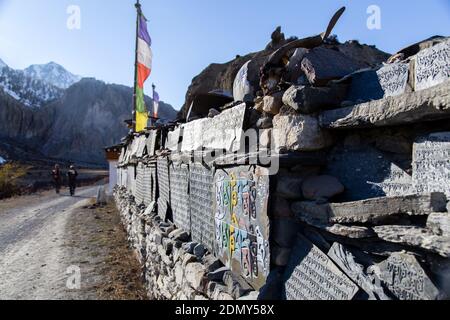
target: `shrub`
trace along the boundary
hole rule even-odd
[[[0,199],[2,198],[9,197],[19,192],[20,189],[16,181],[27,174],[27,168],[15,163],[8,163],[0,166]]]

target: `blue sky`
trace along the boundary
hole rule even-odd
[[[186,91],[193,77],[212,62],[222,63],[233,59],[236,55],[261,50],[269,41],[270,35],[276,26],[281,25],[286,35],[302,37],[322,32],[332,14],[342,5],[347,5],[347,11],[334,31],[341,41],[356,39],[364,43],[377,45],[382,50],[394,52],[409,44],[437,34],[450,35],[450,0],[409,1],[405,0],[283,0],[142,0],[144,12],[149,20],[149,31],[153,39],[154,62],[152,75],[146,86],[146,92],[150,93],[152,81],[156,84],[162,100],[169,102],[177,109],[183,104]],[[0,0],[0,58],[14,68],[24,68],[31,64],[53,61],[61,64],[71,72],[84,76],[91,76],[109,83],[118,83],[132,86],[133,80],[135,12],[132,0]],[[366,25],[368,16],[366,12],[369,5],[378,5],[381,10],[381,30],[369,30]],[[81,10],[81,30],[70,30],[65,26],[69,16],[66,11],[69,5],[78,5]]]

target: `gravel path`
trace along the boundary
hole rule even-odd
[[[49,192],[7,200],[0,202],[0,300],[11,299],[27,300],[44,299],[58,300],[63,299],[82,299],[81,291],[69,290],[66,285],[68,278],[73,274],[67,274],[67,270],[71,267],[74,259],[73,255],[66,243],[65,239],[69,221],[77,211],[91,203],[91,199],[96,195],[97,187],[88,187],[79,189],[76,197],[70,197],[66,192],[59,195]]]

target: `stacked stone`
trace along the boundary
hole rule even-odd
[[[150,297],[157,299],[265,299],[336,300],[445,299],[450,297],[450,215],[448,201],[450,194],[450,133],[449,56],[449,40],[441,37],[414,45],[389,58],[370,47],[353,42],[340,44],[330,38],[312,47],[286,51],[279,61],[274,61],[278,51],[268,58],[271,62],[261,66],[261,75],[254,75],[258,61],[251,61],[243,65],[234,82],[234,102],[210,111],[208,117],[177,126],[168,133],[163,152],[159,151],[151,161],[158,162],[155,187],[158,191],[139,193],[144,184],[133,173],[137,163],[145,162],[145,139],[133,138],[121,162],[128,175],[119,179],[121,186],[115,189],[115,197],[132,246],[141,260]],[[238,144],[242,138],[239,130],[250,127],[265,131],[260,148],[243,152]],[[243,165],[263,148],[280,160],[280,170],[269,177],[263,164]],[[206,163],[192,162],[195,152],[226,149],[236,154],[211,159]]]
[[[130,243],[137,253],[141,254],[141,261],[144,266],[144,275],[149,297],[153,299],[164,300],[217,300],[254,299],[259,295],[247,283],[234,274],[200,244],[192,242],[188,233],[176,227],[173,223],[164,221],[153,211],[148,208],[142,208],[139,212],[129,208],[137,208],[130,198],[125,188],[116,188],[114,192],[116,202],[122,215],[124,223],[128,226]],[[144,232],[140,229],[144,223]]]
[[[272,240],[271,248],[273,269],[261,294],[262,298],[281,299],[371,299],[432,300],[449,298],[450,238],[447,230],[450,220],[448,206],[450,163],[450,135],[448,122],[438,120],[449,118],[449,61],[450,43],[448,39],[435,40],[428,47],[422,43],[415,46],[425,49],[381,67],[355,72],[336,82],[329,82],[327,87],[293,86],[283,93],[272,94],[256,101],[258,111],[278,113],[273,120],[275,145],[279,153],[303,152],[325,150],[327,155],[324,166],[299,165],[282,169],[278,175],[275,195],[272,206]],[[340,281],[325,281],[334,276]],[[334,105],[335,110],[325,111]]]

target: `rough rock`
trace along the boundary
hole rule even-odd
[[[336,224],[335,225],[328,227],[325,228],[326,231],[335,235],[336,235],[353,239],[358,239],[371,238],[376,237],[376,235],[372,229],[366,227],[358,226],[347,226]]]
[[[440,85],[417,92],[406,93],[402,95],[382,99],[360,104],[355,106],[327,111],[323,112],[320,117],[321,126],[325,128],[336,129],[356,128],[379,127],[398,125],[403,125],[437,119],[441,119],[450,118],[450,80]]]
[[[224,278],[225,273],[230,271],[230,269],[226,267],[222,267],[210,272],[209,272],[207,276],[209,281],[216,281],[220,282],[223,281],[223,276]]]
[[[253,291],[248,294],[239,298],[238,300],[243,301],[257,301],[259,296],[259,292],[257,291]]]
[[[277,183],[276,192],[279,197],[290,200],[297,200],[303,198],[302,190],[302,186],[304,179],[304,175],[294,174],[285,174],[283,173],[278,176]]]
[[[427,222],[427,228],[431,230],[434,234],[441,236],[450,236],[450,213],[446,212],[442,212],[444,213],[433,213],[429,215]]]
[[[328,147],[331,143],[331,139],[329,135],[320,128],[318,120],[316,117],[305,115],[276,115],[273,120],[274,131],[274,139],[275,149],[279,151],[283,149],[293,151],[317,151]]]
[[[382,286],[374,281],[373,276],[367,273],[367,267],[363,264],[368,261],[371,262],[369,257],[361,252],[351,251],[336,241],[328,252],[328,256],[339,266],[342,271],[360,287],[364,290],[367,295],[369,300],[392,300],[386,294]],[[365,257],[362,259],[357,259],[363,256]]]
[[[275,218],[292,218],[295,216],[294,215],[291,209],[289,201],[284,198],[280,196],[275,196],[273,197],[272,210],[272,216]]]
[[[302,185],[302,190],[304,198],[310,200],[329,199],[340,194],[344,192],[345,188],[340,182],[337,178],[331,176],[324,175],[320,176],[309,177],[305,180]]]
[[[424,228],[413,226],[400,226],[391,225],[387,226],[382,226],[374,227],[375,233],[382,239],[389,242],[397,243],[420,248],[429,251],[436,253],[446,258],[450,258],[450,236],[437,236],[429,230]]]
[[[203,244],[199,244],[194,248],[193,252],[195,256],[199,259],[201,259],[205,253],[206,251],[206,249],[204,245]]]
[[[279,113],[281,108],[283,104],[283,96],[284,92],[275,92],[277,93],[273,93],[270,95],[265,96],[263,100],[263,111],[267,113],[267,114],[276,115]]]
[[[265,116],[267,117],[263,117],[257,121],[257,125],[256,123],[257,128],[262,129],[268,129],[273,128],[273,124],[272,119],[273,118]]]
[[[277,218],[279,219],[274,219],[271,225],[272,241],[281,247],[288,248],[292,247],[295,243],[297,233],[299,232],[300,228],[299,224],[293,219],[287,219]]]
[[[227,286],[228,292],[234,299],[237,299],[245,295],[253,290],[248,284],[247,282],[242,279],[242,278],[235,274],[230,271],[224,273],[223,280],[224,284]]]
[[[374,267],[375,272],[374,273],[389,290],[400,300],[436,300],[439,296],[439,291],[430,279],[415,257],[413,255],[401,252],[392,254],[388,259]]]
[[[347,86],[343,85],[333,85],[329,87],[294,86],[291,86],[285,93],[283,97],[283,103],[302,114],[310,114],[319,112],[325,109],[331,109],[334,107],[339,107],[342,101],[345,99]]]
[[[426,216],[435,212],[445,212],[446,198],[444,194],[440,193],[433,193],[429,195],[412,195],[400,197],[388,197],[371,199],[354,202],[329,204],[318,205],[313,202],[296,202],[291,207],[292,210],[300,220],[313,225],[343,224],[350,223],[364,223],[377,224],[398,219],[400,215],[413,216]]]
[[[271,250],[271,256],[272,264],[276,266],[283,267],[288,265],[291,254],[292,248],[289,248],[281,247],[277,245],[272,245]]]
[[[205,284],[205,275],[206,271],[204,266],[200,263],[191,263],[186,266],[185,272],[185,276],[186,280],[194,290],[201,292],[204,288]]]
[[[178,230],[175,230],[169,234],[169,238],[180,241],[184,242],[189,240],[189,234],[181,229],[176,229]]]
[[[302,62],[302,70],[306,75],[310,83],[316,86],[323,86],[328,84],[330,80],[339,79],[356,71],[364,67],[364,65],[356,61],[349,58],[340,52],[322,47],[313,49],[306,53]]]
[[[197,257],[193,255],[189,254],[187,254],[183,257],[183,261],[182,264],[183,268],[187,266],[188,264],[192,263],[197,262]]]

